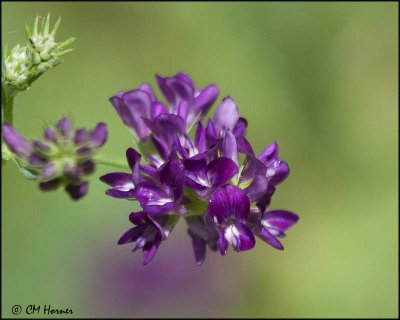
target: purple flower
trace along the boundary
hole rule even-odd
[[[196,89],[192,80],[189,76],[182,72],[170,77],[164,77],[157,75],[157,81],[161,90],[171,107],[169,108],[164,104],[156,99],[154,92],[148,84],[142,84],[136,89],[125,92],[120,92],[109,99],[124,123],[132,130],[138,140],[143,143],[147,141],[150,135],[158,140],[168,148],[170,148],[173,134],[182,134],[196,122],[201,120],[211,107],[217,98],[219,93],[217,86],[212,84],[200,89]]]
[[[126,152],[126,156],[128,164],[131,169],[131,173],[123,172],[115,172],[109,173],[100,177],[100,180],[105,183],[112,187],[106,191],[107,195],[117,198],[130,199],[135,199],[135,187],[139,182],[144,180],[140,173],[140,162],[141,156],[135,149],[129,148]]]
[[[193,80],[186,74],[181,71],[174,76],[170,77],[164,77],[157,75],[157,79],[160,89],[172,107],[172,113],[180,116],[185,122],[187,129],[191,127],[195,122],[200,121],[207,113],[217,98],[219,93],[218,87],[212,83],[202,89],[196,90]]]
[[[201,216],[195,216],[193,217],[186,217],[186,221],[188,225],[188,233],[192,240],[192,244],[195,258],[197,265],[201,265],[204,261],[206,257],[206,250],[207,246],[213,251],[218,251],[218,232],[214,223],[210,220],[208,216],[205,217]]]
[[[299,217],[294,213],[289,211],[283,210],[275,210],[271,211],[263,212],[257,232],[259,237],[277,249],[281,250],[285,249],[281,243],[277,238],[285,238],[285,231],[299,221]]]
[[[287,229],[299,220],[296,214],[283,210],[267,211],[277,187],[289,175],[289,166],[279,157],[277,142],[271,143],[257,158],[246,136],[248,121],[240,116],[238,107],[231,97],[224,98],[215,110],[213,117],[204,124],[202,120],[218,96],[218,89],[214,84],[198,90],[189,76],[182,72],[170,77],[157,76],[157,82],[168,104],[158,101],[149,85],[143,84],[134,90],[120,93],[110,99],[124,123],[133,131],[149,163],[141,163],[141,155],[130,147],[127,151],[127,159],[132,172],[111,172],[99,178],[111,187],[105,193],[112,197],[138,201],[143,211],[131,215],[131,220],[136,226],[125,233],[119,243],[136,242],[135,250],[143,247],[144,260],[147,264],[154,256],[161,242],[166,239],[165,230],[171,231],[167,226],[176,224],[180,217],[185,217],[196,262],[199,266],[205,261],[207,248],[225,255],[230,244],[236,252],[251,250],[255,245],[255,235],[276,248],[284,248],[278,239],[284,236]],[[193,137],[189,131],[195,124],[196,129]]]
[[[250,154],[247,155],[247,161],[244,170],[243,169],[241,180],[247,180],[253,178],[255,174],[259,174],[260,173],[266,176],[269,182],[275,186],[281,183],[289,176],[290,170],[288,164],[279,157],[278,152],[278,146],[277,142],[273,142],[264,149],[257,158],[254,155]]]
[[[137,226],[126,231],[121,237],[118,242],[118,244],[123,244],[135,242],[135,246],[133,250],[134,251],[142,248],[143,260],[143,264],[148,264],[154,257],[161,242],[167,238],[177,221],[175,217],[166,215],[158,218],[154,218],[143,212],[132,212],[129,217],[130,221]]]
[[[220,157],[213,160],[207,164],[207,161],[204,159],[193,160],[189,159],[184,161],[184,165],[187,172],[186,175],[186,184],[192,188],[192,189],[201,191],[210,188],[212,189],[223,184],[227,182],[237,174],[239,170],[235,162],[228,158],[224,157]]]
[[[68,118],[64,117],[53,127],[45,128],[42,140],[36,139],[30,143],[19,134],[10,124],[3,124],[3,136],[6,143],[9,148],[18,158],[24,162],[25,167],[33,171],[37,172],[37,179],[41,190],[46,191],[55,190],[63,186],[72,199],[77,200],[83,197],[88,192],[88,182],[83,179],[95,171],[95,162],[92,155],[103,146],[107,139],[107,126],[103,123],[98,123],[94,129],[89,131],[83,128],[74,130],[72,124]]]
[[[208,206],[208,216],[221,228],[218,240],[218,247],[222,255],[226,254],[228,247],[228,243],[232,245],[233,249],[237,252],[252,249],[255,244],[255,238],[250,228],[246,225],[250,210],[250,200],[243,190],[233,185],[227,185],[216,190],[211,196]]]

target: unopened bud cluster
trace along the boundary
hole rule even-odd
[[[37,17],[32,30],[26,25],[26,36],[28,41],[25,46],[17,45],[8,53],[6,47],[4,52],[5,70],[3,70],[2,79],[3,86],[11,92],[23,91],[29,88],[33,81],[37,79],[48,70],[53,68],[62,62],[61,57],[73,49],[64,49],[74,41],[73,37],[61,43],[56,42],[55,37],[56,32],[61,21],[60,17],[50,31],[50,14],[45,18]]]

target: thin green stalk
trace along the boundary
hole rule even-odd
[[[10,93],[5,87],[3,87],[2,98],[3,117],[3,121],[12,125],[13,123],[13,109],[15,94]]]
[[[95,159],[97,164],[102,165],[113,167],[126,170],[128,171],[130,170],[127,164],[118,162],[112,160],[106,159],[100,157],[96,157]]]
[[[15,94],[10,94],[10,93],[6,88],[2,86],[2,101],[3,121],[4,123],[13,124],[13,106],[14,102]],[[6,160],[2,158],[2,167],[7,162]],[[3,143],[2,146],[3,148]]]

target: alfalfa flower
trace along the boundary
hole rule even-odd
[[[193,81],[187,74],[181,72],[171,77],[157,76],[157,82],[168,103],[158,100],[149,84],[142,84],[136,89],[116,94],[110,100],[123,122],[131,129],[148,161],[144,162],[139,152],[131,148],[126,151],[130,172],[111,172],[99,178],[112,187],[105,192],[112,197],[138,201],[143,211],[131,213],[130,220],[135,226],[123,234],[118,243],[136,242],[135,249],[143,248],[144,264],[149,263],[172,229],[165,228],[166,222],[173,221],[174,227],[180,217],[184,217],[188,227],[188,233],[191,238],[196,262],[199,266],[205,260],[207,248],[225,255],[230,245],[237,252],[249,250],[255,246],[257,236],[277,249],[284,249],[278,238],[284,237],[287,229],[297,222],[299,218],[295,213],[285,210],[266,211],[278,184],[284,181],[290,172],[288,164],[279,157],[277,143],[273,142],[257,157],[246,137],[248,121],[240,116],[238,107],[232,97],[225,97],[216,109],[213,116],[203,125],[201,121],[216,100],[219,92],[216,85],[209,85],[197,90]],[[190,128],[196,127],[194,137],[190,137]]]
[[[14,159],[19,167],[31,174],[31,178],[38,181],[40,189],[44,191],[54,190],[63,187],[73,200],[77,200],[84,196],[88,190],[88,183],[85,178],[94,172],[96,163],[93,157],[96,152],[103,146],[107,139],[107,126],[103,123],[98,123],[91,131],[84,128],[74,129],[70,120],[65,116],[54,126],[44,128],[43,139],[33,139],[29,142],[17,131],[9,124],[3,124],[3,138],[9,149],[14,155]]]

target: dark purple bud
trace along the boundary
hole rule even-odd
[[[71,132],[72,128],[72,125],[70,121],[67,117],[63,117],[65,118],[60,119],[58,123],[57,124],[57,128],[60,133],[63,137],[67,137]]]
[[[52,142],[57,143],[56,133],[55,132],[53,128],[49,127],[50,128],[45,128],[44,131],[43,135],[45,139]]]
[[[76,131],[74,139],[74,143],[78,145],[83,143],[87,142],[90,136],[88,131],[86,129],[82,128]]]
[[[43,167],[42,171],[42,175],[44,180],[47,180],[53,177],[57,172],[56,166],[53,162],[49,162]]]
[[[58,189],[61,184],[61,179],[57,178],[49,181],[44,182],[40,182],[39,185],[40,189],[44,191],[49,191]]]
[[[50,148],[48,144],[40,140],[37,139],[33,141],[33,147],[36,153],[37,152],[42,153],[46,153],[50,151]]]
[[[92,174],[95,170],[95,162],[93,160],[89,159],[85,161],[80,165],[83,171],[86,175]]]
[[[91,139],[94,147],[97,148],[101,147],[106,142],[108,134],[107,127],[105,123],[98,123],[91,133]]]
[[[70,184],[65,187],[66,192],[70,195],[73,200],[78,200],[82,198],[87,193],[88,189],[88,182],[84,181],[79,184],[75,185],[76,184]]]

